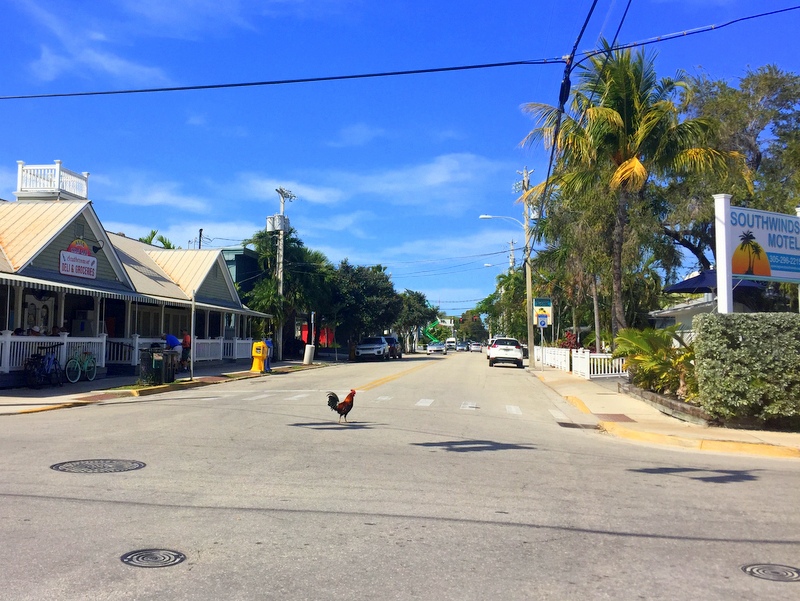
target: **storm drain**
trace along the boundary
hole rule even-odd
[[[776,564],[751,564],[742,566],[741,569],[747,574],[754,577],[773,581],[786,582],[796,582],[800,581],[800,569],[794,567]]]
[[[56,471],[74,473],[107,473],[131,471],[143,468],[146,464],[142,462],[133,460],[105,459],[91,459],[89,460],[77,460],[54,464],[50,468]]]
[[[144,549],[126,553],[120,557],[122,562],[133,567],[152,568],[168,567],[176,565],[184,561],[187,557],[181,552],[165,549]]]

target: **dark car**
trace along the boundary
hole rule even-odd
[[[389,346],[389,357],[392,358],[398,359],[402,358],[403,350],[403,346],[396,338],[387,336],[388,337],[384,337]]]

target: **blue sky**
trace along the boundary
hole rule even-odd
[[[519,108],[528,101],[556,104],[563,65],[558,63],[375,79],[211,90],[85,97],[1,100],[0,198],[13,199],[17,161],[47,165],[59,158],[69,170],[90,172],[89,195],[105,228],[135,238],[156,229],[180,247],[192,247],[202,227],[205,247],[232,246],[264,227],[266,217],[279,211],[279,185],[298,196],[285,210],[307,247],[324,252],[332,261],[386,265],[398,290],[419,290],[448,313],[460,313],[494,291],[496,276],[508,267],[509,241],[516,240],[516,261],[521,260],[522,228],[510,220],[479,221],[483,213],[523,218],[512,187],[524,166],[532,170],[534,184],[545,178],[547,155],[541,147],[523,148],[519,144],[534,124]],[[4,0],[0,30],[0,96],[9,96],[268,81],[552,58],[568,55],[591,4],[591,0],[487,1],[319,0]],[[786,71],[800,72],[800,60],[794,44],[800,25],[799,10],[649,46],[658,53],[658,74],[671,77],[678,69],[736,81],[747,69],[773,63]],[[619,42],[639,41],[792,6],[795,0],[634,0],[622,28]],[[627,4],[626,0],[600,0],[578,49],[592,50],[600,36],[612,38]]]

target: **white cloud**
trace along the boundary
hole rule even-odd
[[[280,201],[276,190],[281,187],[292,192],[297,198],[316,204],[336,204],[343,199],[344,193],[335,187],[317,186],[290,179],[276,179],[249,173],[240,175],[231,188],[235,194],[241,197],[261,200],[267,202]]]
[[[48,31],[47,44],[42,44],[39,58],[32,62],[32,74],[45,81],[51,81],[60,77],[77,74],[83,76],[88,72],[105,74],[132,84],[165,85],[172,82],[160,68],[143,65],[117,55],[99,45],[108,43],[109,37],[98,29],[83,30],[80,12],[73,14],[68,11],[62,11],[57,14],[46,10],[35,2],[24,2],[19,4],[26,9],[38,25],[45,27]]]
[[[151,174],[139,173],[129,174],[119,173],[113,180],[101,175],[92,175],[90,179],[90,196],[100,198],[105,202],[113,202],[140,207],[165,207],[174,211],[179,214],[194,213],[207,214],[214,203],[214,198],[185,193],[182,189],[183,184],[178,182],[158,179]],[[99,188],[99,193],[94,189]],[[163,222],[163,218],[158,218]]]
[[[384,129],[371,127],[363,123],[358,123],[350,126],[345,127],[340,130],[336,139],[327,143],[327,145],[336,148],[364,146],[376,139],[387,135]]]

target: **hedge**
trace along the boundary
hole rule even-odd
[[[757,420],[764,423],[796,420],[800,414],[800,313],[775,313],[735,314],[705,314],[696,316],[693,322],[695,333],[696,370],[698,385],[698,401],[706,412],[725,421],[736,420]]]

